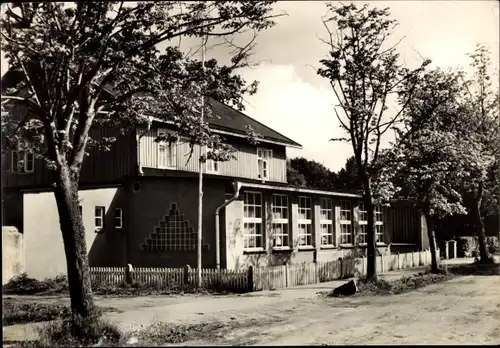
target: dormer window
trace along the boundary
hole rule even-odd
[[[34,173],[34,154],[29,148],[28,142],[23,145],[20,143],[17,150],[12,151],[11,156],[11,169],[13,173],[23,174]]]
[[[258,173],[258,178],[260,179],[267,180],[269,177],[269,161],[272,157],[272,150],[260,148],[258,148],[257,151]]]
[[[176,169],[177,145],[177,141],[166,139],[168,140],[158,140],[158,167],[165,169]],[[173,133],[166,129],[159,129],[157,134],[158,138],[169,138],[167,137]]]

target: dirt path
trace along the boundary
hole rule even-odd
[[[272,302],[265,306],[246,310],[224,311],[224,317],[240,321],[244,324],[233,328],[222,336],[214,335],[209,340],[184,342],[184,345],[223,345],[227,344],[262,345],[379,344],[500,344],[500,276],[469,276],[455,279],[445,283],[429,286],[421,290],[397,296],[353,298],[349,299],[315,297],[300,299],[293,302]],[[220,313],[206,314],[202,317],[204,322],[221,321]]]

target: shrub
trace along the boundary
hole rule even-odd
[[[457,237],[457,249],[458,257],[474,257],[479,258],[479,247],[478,238],[474,236],[469,236],[465,237]],[[496,254],[500,253],[500,244],[498,236],[487,236],[486,239],[486,243],[487,249],[490,254]]]
[[[488,252],[492,254],[499,254],[500,252],[500,242],[498,237],[496,236],[490,236],[486,238],[486,241]]]
[[[47,278],[44,280],[40,281],[36,279],[28,277],[26,273],[24,273],[11,279],[8,283],[3,286],[3,294],[13,294],[28,295],[66,292],[69,290],[67,277],[64,275],[60,275],[53,278]]]
[[[478,238],[469,236],[467,237],[458,237],[457,240],[457,251],[458,257],[474,257],[478,249],[478,244],[477,239]]]

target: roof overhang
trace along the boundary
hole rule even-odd
[[[302,145],[296,145],[278,141],[264,138],[260,138],[258,137],[255,139],[259,142],[267,143],[271,144],[280,145],[293,148],[302,149]],[[247,138],[248,136],[244,134],[229,131],[225,130],[221,130],[213,127],[210,127],[211,131],[218,134],[228,135],[237,137],[242,138]],[[166,124],[175,125],[175,122],[158,118],[156,117],[151,117],[152,121],[153,121]]]
[[[279,191],[292,192],[308,194],[313,194],[320,195],[341,197],[358,198],[362,198],[362,195],[359,194],[349,193],[317,190],[311,189],[300,188],[288,186],[278,186],[267,184],[262,184],[242,182],[238,181],[241,186],[242,187],[260,189],[265,189]]]

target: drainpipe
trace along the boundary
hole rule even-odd
[[[142,169],[142,165],[140,155],[140,146],[142,137],[146,135],[146,133],[150,130],[153,118],[152,116],[149,116],[146,130],[139,136],[137,146],[137,152],[138,164],[138,168],[139,176],[143,176],[144,174]]]
[[[220,206],[216,208],[215,217],[215,239],[216,239],[215,243],[216,249],[216,268],[220,270],[220,230],[219,213],[221,209],[222,209],[235,200],[238,199],[241,186],[241,182],[233,182],[232,184],[235,192],[233,196],[227,201]]]

